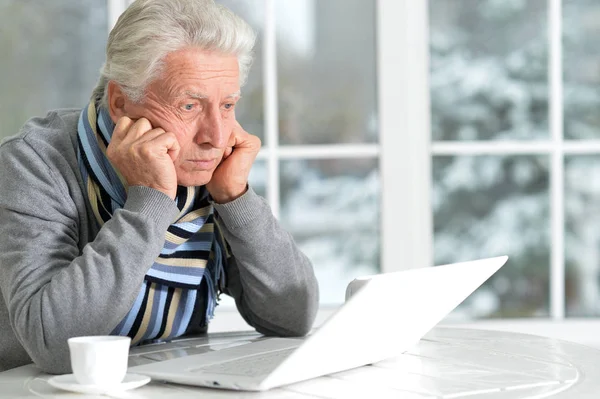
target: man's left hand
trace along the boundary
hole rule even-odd
[[[206,186],[214,201],[221,204],[232,201],[244,194],[247,190],[248,178],[252,165],[261,147],[261,142],[259,138],[246,132],[237,121],[236,121],[231,135],[221,161],[215,170],[210,181]]]

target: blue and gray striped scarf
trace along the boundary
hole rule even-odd
[[[219,230],[207,190],[203,187],[180,187],[175,200],[180,211],[174,223],[169,226],[162,251],[147,272],[133,307],[113,331],[113,335],[129,335],[132,339],[132,344],[151,339],[168,339],[183,335],[190,322],[201,283],[205,281],[208,293],[206,315],[207,322],[212,318],[219,294],[225,283],[223,268],[228,256],[227,246]],[[97,111],[93,100],[81,113],[78,126],[79,149],[78,153],[80,170],[87,189],[87,196],[100,227],[110,219],[115,212],[124,206],[126,199],[126,185],[106,156],[106,149],[109,143],[115,126],[106,110],[99,106]]]

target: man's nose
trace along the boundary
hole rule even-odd
[[[209,144],[213,147],[218,148],[225,148],[226,145],[229,138],[229,132],[226,131],[224,120],[219,109],[212,109],[204,115],[205,117],[200,124],[199,129],[196,135],[196,140],[197,144]]]

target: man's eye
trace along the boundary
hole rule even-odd
[[[225,104],[224,107],[227,111],[228,110],[233,108],[235,104],[231,103],[227,103],[229,104]]]
[[[188,111],[190,111],[194,109],[194,104],[186,104],[185,106],[184,104],[184,109]]]

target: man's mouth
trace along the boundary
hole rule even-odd
[[[209,170],[213,169],[217,160],[216,158],[211,158],[213,159],[191,159],[187,161],[191,163],[195,166],[195,168],[202,170]]]

